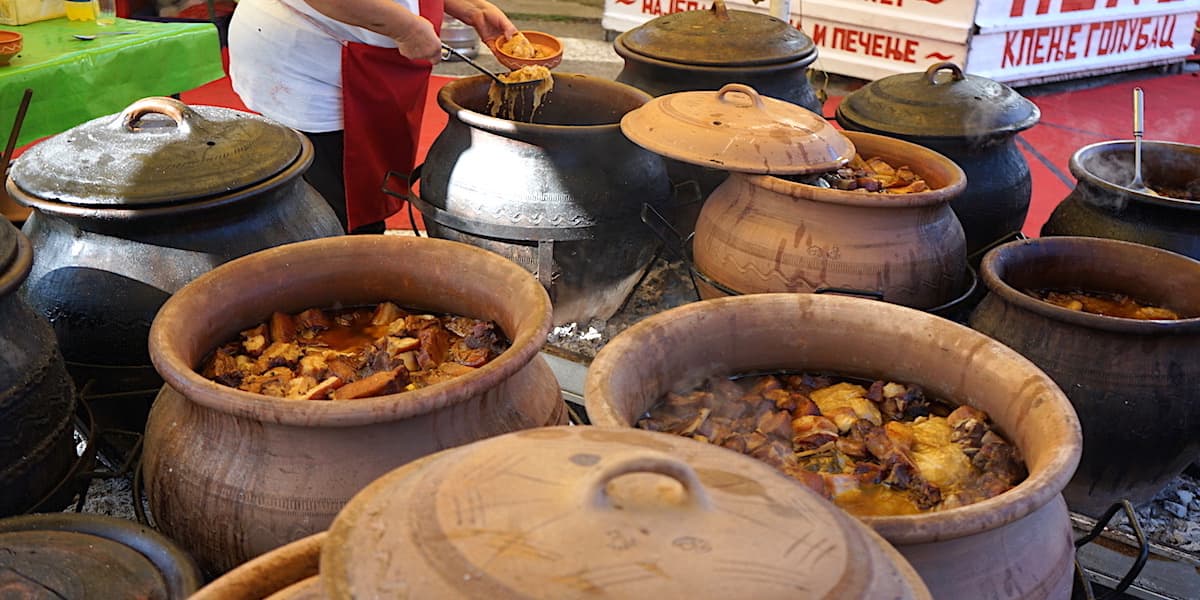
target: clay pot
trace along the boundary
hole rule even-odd
[[[17,202],[35,209],[22,228],[35,247],[35,263],[22,292],[32,308],[51,322],[68,369],[79,387],[90,382],[91,394],[111,397],[91,404],[99,427],[141,431],[154,393],[163,383],[150,364],[146,341],[153,318],[167,297],[213,266],[262,249],[286,243],[341,234],[341,227],[327,203],[301,177],[314,159],[311,145],[302,134],[259,116],[225,108],[187,105],[169,98],[145,98],[120,113],[95,119],[37,144],[21,155],[11,170],[6,189]]]
[[[302,589],[320,598],[373,597],[483,598],[702,597],[789,598],[930,598],[923,582],[897,552],[873,532],[794,481],[755,460],[675,436],[616,428],[554,427],[512,433],[428,456],[385,475],[357,494],[336,519],[325,539],[303,547],[297,543],[270,554],[279,560],[253,562],[212,583],[213,592],[200,597],[252,598],[230,583],[250,582],[253,570],[277,587],[297,580],[281,596]],[[308,580],[312,549],[320,543],[319,576]]]
[[[328,536],[327,532],[321,532],[287,544],[242,564],[213,581],[194,594],[189,600],[257,600],[269,597],[277,599],[306,597],[300,591],[311,586],[317,588],[317,593],[312,597],[321,597],[319,591],[318,568],[322,546]]]
[[[915,143],[933,150],[951,159],[963,169],[967,182],[965,190],[949,203],[964,228],[968,255],[974,254],[1002,239],[1009,239],[1023,228],[1031,198],[1032,182],[1029,167],[1016,143],[1017,134],[1035,125],[1041,117],[1039,108],[1008,86],[986,78],[963,73],[955,63],[941,62],[932,65],[923,72],[898,74],[874,81],[847,95],[839,105],[836,114],[837,122],[848,130],[881,134]]]
[[[29,240],[5,220],[0,219],[0,517],[17,514],[31,509],[56,488],[67,476],[76,457],[73,435],[74,392],[50,325],[29,307],[17,291],[31,269],[34,254]],[[66,497],[56,497],[41,507],[49,510],[60,509],[70,500],[70,492],[65,492]]]
[[[985,255],[981,277],[989,293],[971,316],[970,326],[1017,350],[1044,370],[1067,394],[1080,417],[1084,439],[1081,463],[1064,494],[1071,509],[1095,516],[1123,498],[1137,505],[1148,501],[1200,454],[1200,403],[1196,402],[1195,390],[1200,389],[1200,269],[1200,262],[1177,254],[1139,244],[1095,238],[1049,237],[1004,244]],[[1124,293],[1142,301],[1170,308],[1188,318],[1170,321],[1141,321],[1072,311],[1036,299],[1023,292],[1046,288]]]
[[[151,359],[167,383],[157,397],[146,426],[144,465],[147,493],[158,527],[188,548],[206,570],[217,574],[275,547],[325,529],[345,502],[360,488],[392,468],[435,451],[518,429],[565,423],[565,406],[555,377],[538,353],[550,328],[551,307],[545,292],[532,276],[513,263],[487,251],[450,241],[390,236],[340,237],[281,246],[227,263],[189,283],[164,304],[150,332]],[[511,347],[487,365],[451,381],[404,393],[344,402],[296,402],[248,393],[212,382],[195,372],[208,352],[277,311],[295,313],[306,308],[373,304],[387,299],[399,305],[496,321],[512,342]]]
[[[937,397],[971,405],[987,412],[1002,433],[1022,451],[1030,474],[1024,482],[1003,494],[975,504],[928,514],[860,518],[904,554],[937,598],[1068,598],[1071,592],[1074,552],[1069,516],[1060,492],[1077,465],[1082,437],[1073,408],[1052,380],[1016,352],[966,327],[909,308],[856,298],[805,294],[758,294],[697,302],[654,315],[628,328],[602,348],[589,368],[585,388],[586,410],[593,424],[630,427],[667,391],[691,389],[712,376],[779,370],[822,372],[873,379],[885,378],[919,385]]]
[[[448,124],[433,142],[420,172],[420,192],[410,198],[421,212],[430,236],[472,244],[506,256],[536,275],[552,297],[555,324],[607,319],[617,312],[659,249],[660,240],[643,225],[640,217],[643,205],[661,207],[670,200],[671,190],[662,159],[632,143],[621,134],[619,123],[623,115],[651,98],[632,86],[583,75],[555,73],[553,86],[531,124],[489,116],[487,105],[490,80],[482,76],[459,79],[444,86],[438,94],[438,103],[448,114]]]
[[[874,194],[823,188],[769,175],[734,174],[708,197],[697,221],[692,251],[695,268],[702,276],[697,283],[702,297],[708,299],[728,294],[705,280],[709,279],[735,293],[846,291],[879,298],[885,301],[924,309],[941,306],[961,296],[970,283],[963,230],[948,203],[964,189],[966,181],[962,170],[946,157],[915,144],[873,134],[844,132],[862,157],[879,157],[895,166],[908,165],[930,185],[930,191],[908,194]]]
[[[1069,166],[1078,183],[1071,193],[1059,204],[1041,229],[1041,235],[1084,236],[1122,240],[1163,248],[1200,261],[1200,202],[1176,199],[1136,192],[1126,187],[1133,177],[1134,145],[1133,141],[1110,141],[1085,146],[1072,155]],[[1143,179],[1150,188],[1166,187],[1181,190],[1200,186],[1200,146],[1169,142],[1147,141],[1143,143]]]

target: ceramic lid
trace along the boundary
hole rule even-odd
[[[236,191],[269,179],[293,163],[301,153],[302,144],[298,132],[262,117],[231,109],[207,106],[189,106],[172,98],[154,97],[137,101],[119,114],[96,118],[33,146],[18,159],[11,171],[12,181],[24,192],[40,199],[81,206],[135,208],[142,206],[178,203]]]
[[[653,59],[689,65],[724,66],[732,67],[774,64],[802,59],[816,53],[816,47],[808,36],[785,21],[768,15],[745,11],[727,10],[722,0],[717,0],[709,10],[686,11],[660,16],[622,34],[619,40],[630,51]]]
[[[964,138],[1017,133],[1033,126],[1040,118],[1040,111],[1036,105],[1006,85],[986,78],[966,74],[954,63],[941,62],[930,66],[926,71],[889,76],[869,83],[844,97],[837,111],[837,118],[845,127],[908,137]]]
[[[143,598],[184,599],[198,589],[202,577],[188,556],[156,532],[132,522],[112,517],[74,513],[50,513],[21,516],[0,520],[0,571],[0,591],[19,597],[40,598]]]
[[[760,95],[751,87],[741,84],[727,84],[718,91],[688,91],[661,96],[625,114],[621,122],[622,131],[634,143],[662,156],[707,167],[739,172],[763,174],[795,174],[824,172],[836,169],[854,157],[854,145],[822,117],[800,106]]]
[[[332,597],[495,598],[652,598],[722,597],[757,598],[927,598],[925,587],[901,556],[868,528],[790,478],[755,459],[681,437],[632,429],[567,426],[528,430],[491,438],[421,459],[384,476],[353,497],[334,522],[321,555],[320,576]]]

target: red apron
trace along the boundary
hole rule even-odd
[[[344,143],[344,169],[348,232],[363,225],[382,221],[402,208],[403,201],[381,191],[388,170],[409,174],[414,169],[422,118],[432,65],[429,61],[413,61],[402,56],[396,49],[351,42],[344,44],[341,57]],[[444,11],[444,0],[419,0],[419,14],[430,21],[439,35]]]

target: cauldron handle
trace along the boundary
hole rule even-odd
[[[1132,506],[1128,500],[1123,499],[1109,507],[1087,534],[1074,542],[1075,549],[1077,550],[1100,536],[1103,531],[1107,527],[1117,511],[1123,509],[1130,526],[1138,542],[1138,555],[1130,569],[1113,589],[1099,598],[1103,600],[1119,597],[1136,579],[1141,572],[1149,556],[1149,545]],[[1089,586],[1085,577],[1083,582],[1088,598],[1093,597]],[[1076,556],[1075,564],[1077,572],[1083,573]]]
[[[640,215],[641,221],[668,247],[672,254],[690,266],[690,261],[686,251],[686,244],[688,240],[654,207],[648,203],[643,203]]]
[[[409,175],[405,175],[396,171],[390,170],[386,173],[383,181],[381,185],[381,191],[386,194],[402,199],[406,202],[408,215],[410,222],[410,228],[416,237],[421,237],[421,233],[417,228],[413,211],[413,198],[418,193],[412,188],[420,177],[421,169],[423,165],[417,165]],[[395,192],[388,186],[389,180],[394,177],[404,180],[404,187],[408,192]]]
[[[985,254],[991,250],[999,246],[1009,242],[1030,239],[1023,232],[1019,231],[1011,231],[994,240],[967,256],[968,264],[977,267]]]
[[[822,286],[814,289],[811,293],[816,294],[824,294],[829,293],[855,296],[882,301],[884,295],[881,291],[863,290],[852,288],[847,288],[826,286]]]

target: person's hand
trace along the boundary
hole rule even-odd
[[[507,39],[518,33],[517,29],[500,9],[486,0],[445,0],[446,12],[457,18],[475,29],[483,41],[489,42],[501,37]]]
[[[428,20],[418,17],[412,21],[411,25],[402,36],[394,38],[398,50],[404,57],[414,60],[428,60],[435,63],[439,62],[441,58],[441,40]]]

